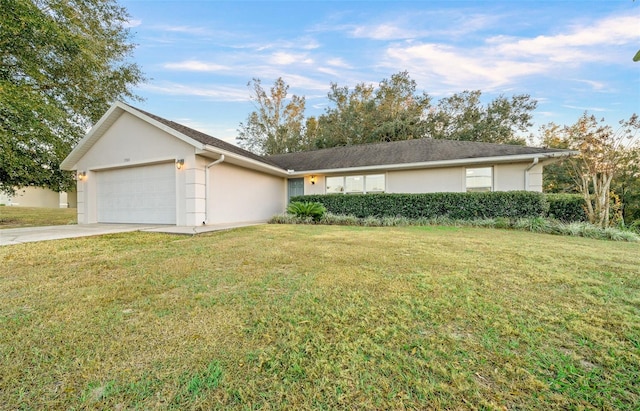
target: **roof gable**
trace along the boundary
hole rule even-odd
[[[217,148],[271,166],[279,167],[263,157],[257,155],[234,145],[185,126],[163,118],[121,102],[116,102],[112,106],[76,146],[60,165],[63,170],[72,170],[77,163],[120,117],[124,113],[126,112],[158,128],[202,151],[207,146]]]
[[[61,164],[63,170],[72,170],[78,162],[118,119],[125,111],[191,145],[198,150],[210,151],[210,147],[225,153],[229,153],[261,167],[267,166],[279,173],[285,170],[293,170],[297,174],[304,171],[325,171],[351,169],[374,169],[440,166],[445,164],[476,163],[480,162],[526,160],[536,158],[569,156],[578,152],[567,150],[540,148],[511,145],[462,141],[422,139],[338,147],[310,151],[267,156],[261,156],[201,132],[121,102],[116,102],[78,144]]]

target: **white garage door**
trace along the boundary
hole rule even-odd
[[[102,171],[96,173],[97,220],[102,223],[133,223],[156,224],[176,224],[176,196],[175,167],[173,163],[169,163]]]

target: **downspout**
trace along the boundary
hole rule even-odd
[[[209,189],[210,177],[209,168],[217,164],[221,163],[226,159],[223,153],[219,159],[209,164],[205,168],[205,219],[202,224],[205,225],[208,223],[208,218],[209,198],[210,194],[209,193]]]
[[[529,188],[529,171],[535,166],[539,163],[539,157],[535,157],[533,161],[525,170],[525,185],[524,190],[526,191],[530,191]]]

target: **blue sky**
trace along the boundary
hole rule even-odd
[[[134,42],[138,44],[132,59],[141,66],[149,81],[135,89],[136,93],[146,99],[138,107],[233,143],[240,122],[254,109],[247,84],[253,78],[260,78],[266,88],[281,76],[290,87],[290,93],[307,97],[307,115],[321,115],[329,102],[326,97],[331,82],[351,87],[360,82],[375,83],[405,69],[417,83],[419,91],[425,91],[435,99],[466,90],[480,89],[488,100],[500,95],[529,94],[538,101],[532,132],[545,123],[573,124],[585,110],[612,123],[640,112],[640,63],[631,62],[640,45],[640,2],[628,0],[572,1],[204,1],[120,0],[131,15],[130,24]]]

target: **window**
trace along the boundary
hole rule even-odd
[[[345,176],[345,193],[364,193],[364,176]]]
[[[355,194],[370,193],[381,193],[385,191],[385,174],[379,174],[377,175],[360,175],[350,176],[328,177],[326,179],[326,194],[345,193]]]
[[[492,167],[483,167],[479,168],[466,168],[466,192],[485,192],[492,191],[493,189]]]
[[[381,192],[385,192],[385,175],[381,174],[379,175],[370,175],[366,176],[366,193]]]
[[[342,177],[327,177],[326,180],[326,193],[329,194],[340,193],[344,192],[344,178]]]

